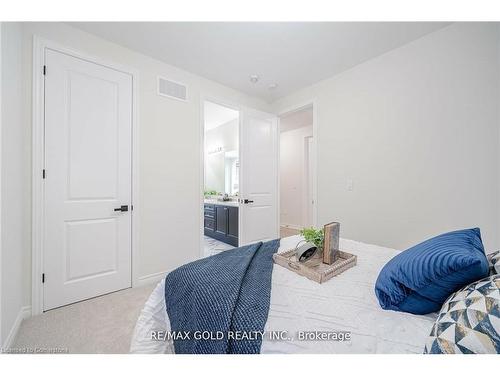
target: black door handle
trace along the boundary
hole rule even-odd
[[[115,210],[113,211],[117,211],[126,212],[128,211],[128,205],[122,205],[121,207],[113,209]]]
[[[252,200],[244,199],[243,203],[246,204],[252,203],[255,201]]]

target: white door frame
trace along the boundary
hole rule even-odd
[[[200,225],[199,223],[200,233],[200,258],[204,256],[204,209],[205,159],[205,118],[204,103],[207,101],[235,110],[239,112],[238,121],[238,141],[240,143],[241,129],[241,118],[242,106],[238,104],[225,99],[223,99],[206,94],[200,94],[200,141],[199,145],[200,149],[200,181],[199,194],[200,200],[199,204],[200,210],[199,215]],[[238,236],[241,237],[241,226],[238,225]],[[240,213],[238,209],[238,224],[241,222]],[[238,144],[238,158],[240,158],[240,144]],[[239,185],[241,180],[241,170],[240,168],[239,179]]]
[[[313,146],[313,162],[312,160],[313,169],[312,173],[313,179],[312,197],[314,202],[312,212],[313,227],[317,227],[318,223],[317,210],[318,205],[317,190],[317,175],[318,145],[317,108],[317,100],[311,99],[286,108],[278,112],[277,117],[278,115],[278,155],[280,155],[280,150],[281,118],[286,115],[312,106],[313,114],[313,141],[312,139]],[[278,163],[278,196],[281,192],[280,185],[281,184],[280,177],[280,163]],[[280,204],[280,199],[278,199],[278,217],[279,223],[278,227],[279,229],[281,224],[280,215],[281,211]]]
[[[138,74],[136,70],[90,56],[58,44],[54,42],[34,35],[33,40],[33,88],[32,95],[33,103],[32,126],[32,248],[32,315],[37,315],[43,313],[43,287],[41,276],[43,272],[44,242],[43,233],[45,221],[44,204],[45,195],[42,174],[44,167],[44,111],[45,107],[44,88],[44,79],[43,68],[46,48],[97,64],[132,75],[132,199],[131,222],[132,228],[131,233],[132,237],[131,262],[132,267],[131,278],[132,288],[138,284],[137,261],[139,243],[139,215],[140,211],[139,198],[139,164],[138,160],[139,154],[139,130],[137,98]],[[50,67],[47,67],[47,73],[50,74]]]
[[[314,140],[314,136],[306,136],[304,139],[304,149],[307,153],[304,162],[305,179],[302,186],[303,192],[306,192],[306,196],[302,203],[304,211],[302,220],[305,225],[313,225],[312,221],[313,215],[312,209],[316,206],[313,203],[311,208],[311,201],[314,202],[312,186],[313,185],[315,176],[314,177],[313,172],[314,168],[312,163],[314,158],[312,154],[314,150],[314,146],[313,144]],[[309,183],[308,178],[311,177],[311,183]]]

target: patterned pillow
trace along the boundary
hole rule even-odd
[[[500,275],[492,275],[471,284],[452,294],[444,303],[436,321],[433,326],[423,353],[438,354],[500,353]]]
[[[489,265],[489,274],[492,275],[496,274],[500,274],[500,251],[497,251],[486,255],[488,256],[487,257]]]

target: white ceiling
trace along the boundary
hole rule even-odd
[[[280,132],[284,132],[297,129],[302,127],[309,126],[313,125],[313,111],[312,107],[308,107],[295,111],[291,112],[291,113],[280,116]]]
[[[327,22],[307,23],[303,22],[271,23],[254,22],[232,23],[210,22],[79,22],[70,24],[83,30],[183,69],[268,101],[284,96],[296,90],[332,76],[374,57],[412,41],[449,24],[447,23],[415,22],[404,23],[374,22]],[[259,82],[254,84],[249,81],[249,75],[259,74]],[[268,86],[273,83],[279,84],[275,90],[269,90]]]
[[[215,128],[230,121],[237,119],[239,116],[239,112],[235,110],[213,103],[214,102],[205,101],[204,106],[204,119],[205,131]]]

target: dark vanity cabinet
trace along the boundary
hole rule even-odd
[[[236,247],[238,246],[238,207],[214,204],[204,204],[204,234],[208,236]]]

